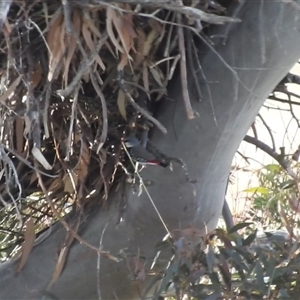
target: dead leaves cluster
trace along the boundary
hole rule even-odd
[[[198,26],[201,21],[218,24],[237,20],[204,12],[192,1],[192,6],[163,3],[145,6],[122,3],[114,4],[105,2],[93,3],[38,1],[29,4],[7,0],[0,18],[0,28],[4,37],[0,41],[0,48],[7,64],[1,65],[0,100],[1,105],[0,122],[2,129],[0,136],[0,152],[7,154],[1,162],[0,181],[0,199],[3,207],[14,207],[16,214],[3,209],[2,214],[9,212],[15,217],[17,213],[20,222],[19,231],[23,226],[24,220],[28,219],[18,272],[23,268],[33,246],[35,228],[45,228],[50,220],[59,220],[66,212],[64,208],[76,204],[80,209],[91,195],[102,202],[106,199],[115,174],[118,157],[112,157],[107,142],[110,132],[124,131],[133,117],[130,107],[165,133],[165,128],[145,109],[136,102],[144,94],[149,101],[158,101],[165,95],[168,82],[172,79],[176,67],[180,64],[182,76],[182,86],[186,87],[186,76],[185,29],[200,35]],[[28,214],[32,202],[23,200],[42,191],[45,195],[39,195],[43,206],[38,208],[43,217],[37,217],[36,211]],[[62,251],[52,284],[61,273],[69,245]],[[185,90],[184,98],[189,118],[194,117],[188,94]],[[72,243],[74,235],[66,240]],[[23,203],[24,207],[19,208],[18,203]],[[120,153],[120,149],[116,149],[114,153]],[[224,11],[215,9],[218,14]]]

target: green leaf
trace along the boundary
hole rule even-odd
[[[213,271],[214,272],[208,273],[208,276],[213,284],[218,285],[220,284],[219,275],[218,273]]]
[[[277,267],[274,271],[273,276],[273,280],[279,277],[280,278],[285,278],[283,277],[286,273],[287,269],[286,267]]]
[[[255,233],[250,234],[243,242],[243,246],[248,246],[255,240],[257,233],[257,229],[253,232]]]
[[[214,264],[217,262],[217,258],[216,257],[212,246],[210,244],[209,247],[208,251],[206,255],[206,260],[209,273],[212,273],[213,271]]]
[[[280,188],[283,189],[287,189],[293,187],[295,185],[295,181],[293,180],[287,180],[280,184]]]
[[[264,293],[266,289],[266,286],[264,282],[264,272],[262,267],[260,261],[257,261],[255,269],[256,276],[258,285],[261,291]]]
[[[253,224],[253,222],[243,222],[245,223],[241,223],[237,224],[230,229],[229,234],[231,234],[238,231],[239,230],[249,226]]]
[[[150,281],[148,285],[144,291],[143,296],[142,295],[141,299],[144,300],[146,299],[148,294],[150,291],[151,290],[152,290],[155,286],[157,290],[158,287],[157,282],[162,279],[162,276],[160,275],[155,275]],[[156,291],[153,293],[156,294]]]
[[[271,255],[269,253],[263,252],[261,255],[261,260],[264,266],[265,270],[265,272],[266,276],[270,277],[270,280],[272,280],[274,271],[276,267],[277,261],[274,256],[277,254]]]
[[[222,298],[222,293],[218,291],[217,291],[215,292],[214,292],[206,298],[204,299],[207,300],[217,300]]]
[[[224,252],[230,257],[232,262],[232,266],[239,271],[239,270],[243,272],[245,270],[247,272],[249,271],[249,267],[245,264],[242,257],[234,250],[224,249]]]
[[[253,187],[243,190],[243,192],[253,193],[268,194],[269,192],[270,191],[266,188],[262,187]]]
[[[278,299],[292,299],[285,289],[281,288],[283,289],[280,289],[278,296]]]
[[[281,168],[280,165],[276,164],[268,164],[270,165],[266,165],[264,168],[269,171],[274,172],[280,172]]]
[[[174,246],[173,247],[172,243],[168,240],[164,241],[161,241],[156,243],[155,248],[155,250],[156,252],[166,250],[166,249],[169,250],[173,250]]]
[[[166,271],[165,275],[162,280],[159,288],[154,295],[154,298],[158,298],[158,297],[162,292],[166,290],[170,283],[171,282],[173,281],[173,277],[178,274],[178,268],[179,266],[178,262],[173,261],[169,266]]]

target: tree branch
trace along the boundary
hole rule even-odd
[[[285,171],[294,179],[298,178],[297,177],[290,167],[290,162],[283,157],[270,147],[266,144],[259,140],[253,137],[246,135],[243,140],[255,146],[260,149],[269,155],[276,160]]]

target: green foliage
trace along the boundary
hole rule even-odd
[[[156,286],[155,293],[153,299],[158,299],[162,295],[171,299],[203,299],[207,300],[226,299],[244,300],[249,299],[299,299],[300,291],[300,242],[294,238],[295,230],[298,226],[297,215],[300,211],[297,207],[299,192],[296,184],[278,164],[270,164],[258,170],[258,186],[250,187],[243,191],[250,194],[252,203],[251,222],[246,221],[235,225],[228,233],[221,229],[217,229],[196,243],[183,233],[179,238],[165,242],[159,248],[160,258],[156,258],[155,263],[159,266],[156,272],[156,280],[151,283],[148,290]],[[269,229],[264,232],[258,232],[255,226],[259,223],[264,228]],[[285,227],[288,231],[281,231],[276,229]],[[299,166],[295,164],[295,170]],[[168,263],[164,264],[167,259]]]
[[[294,181],[290,177],[278,164],[269,164],[260,169],[257,173],[260,186],[250,187],[243,191],[253,194],[251,195],[252,206],[251,204],[253,221],[259,222],[263,221],[262,226],[270,228],[280,228],[283,222],[292,222],[294,218],[295,212],[290,203],[292,199],[298,198],[298,188]],[[285,213],[285,216],[282,215],[282,209]],[[286,217],[286,221],[282,219]]]
[[[269,232],[258,234],[256,229],[253,229],[251,224],[244,223],[235,228],[246,228],[249,233],[243,236],[236,236],[219,229],[208,235],[198,244],[194,244],[182,237],[175,241],[170,240],[167,247],[160,251],[160,258],[156,260],[156,274],[148,289],[153,289],[156,284],[155,294],[152,299],[160,299],[161,295],[166,296],[172,299],[206,299],[299,299],[300,291],[300,257],[298,249],[300,245],[298,241],[289,239],[280,232]],[[163,267],[166,258],[165,253],[169,258],[167,266]]]

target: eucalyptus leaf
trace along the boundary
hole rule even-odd
[[[249,226],[253,224],[252,222],[243,222],[245,223],[240,223],[232,227],[229,232],[230,234],[235,232],[239,230]]]

